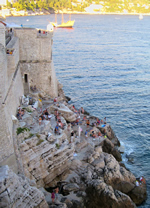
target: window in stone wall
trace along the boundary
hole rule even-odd
[[[28,75],[26,74],[24,74],[24,77],[25,83],[28,83]]]

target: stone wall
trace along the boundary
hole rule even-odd
[[[12,54],[6,54],[6,49],[4,40],[5,38],[5,32],[1,33],[0,40],[0,42],[4,44],[4,45],[0,44],[0,74],[1,72],[0,81],[0,113],[1,111],[0,121],[0,165],[9,164],[13,167],[17,166],[16,165],[14,153],[13,136],[13,128],[12,115],[16,115],[16,110],[20,103],[19,104],[19,99],[23,94],[23,88],[22,79],[20,71],[18,55],[18,43],[17,39],[12,39],[9,43],[9,47],[13,48],[16,53]],[[6,29],[2,26],[3,31]],[[2,37],[2,34],[3,34],[4,37]]]
[[[1,43],[4,47],[5,45],[5,27],[1,22],[0,25],[0,45]]]
[[[0,128],[1,128],[0,131],[0,162],[4,161],[3,162],[5,165],[4,160],[7,159],[12,156],[14,157],[13,152],[14,154],[13,139],[13,128],[12,115],[16,115],[16,110],[18,105],[19,107],[20,103],[20,101],[19,103],[20,98],[23,94],[23,89],[21,73],[20,74],[19,65],[18,68],[16,75],[10,84],[9,88],[3,100],[3,103],[0,108],[1,113],[0,122],[1,123]],[[15,164],[11,164],[12,166]]]
[[[7,54],[7,67],[8,83],[12,82],[11,81],[11,79],[12,79],[16,69],[19,62],[19,39],[17,37],[13,37],[11,41],[7,44],[7,49],[11,50],[11,49],[13,50],[13,54]]]
[[[36,29],[26,28],[16,28],[14,32],[15,34],[19,39],[20,61],[21,71],[24,78],[24,83],[25,81],[28,85],[29,90],[31,88],[29,87],[36,85],[36,87],[39,91],[43,91],[48,95],[52,97],[58,96],[57,81],[54,68],[53,66],[52,55],[52,37],[53,33],[51,32],[41,30],[41,33],[38,32],[40,31]]]

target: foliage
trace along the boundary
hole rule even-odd
[[[57,149],[61,148],[59,147],[61,146],[57,143],[55,144]]]
[[[26,127],[22,128],[21,127],[17,128],[17,131],[16,132],[18,136],[19,134],[24,132],[25,131],[29,131],[31,130]]]
[[[43,139],[39,139],[39,140],[36,145],[38,146],[39,145],[44,141]]]
[[[40,135],[38,134],[36,134],[37,138],[40,139]]]
[[[12,7],[12,6],[16,8],[16,10],[30,10],[35,11],[33,10],[37,9],[41,10],[44,9],[48,10],[52,8],[56,11],[65,9],[71,11],[80,11],[80,12],[84,11],[84,9],[92,4],[93,1],[91,0],[82,1],[80,2],[76,0],[35,0],[37,1],[31,0],[19,0],[11,5],[8,0],[7,3],[7,7]],[[134,13],[136,12],[141,13],[149,13],[150,11],[150,1],[148,0],[122,0],[104,0],[102,1],[98,0],[94,0],[95,4],[99,4],[103,6],[102,11],[105,12],[118,12],[118,13],[126,11]]]
[[[24,138],[24,140],[25,140],[32,137],[34,134],[30,133],[29,136]]]
[[[34,112],[30,109],[28,108],[27,108],[25,108],[26,111],[30,113]]]

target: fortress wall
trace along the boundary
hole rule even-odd
[[[8,43],[7,48],[8,49],[13,49],[13,54],[7,54],[7,68],[8,82],[10,82],[12,78],[14,73],[19,61],[19,39],[17,37],[13,37],[11,41]]]
[[[52,39],[53,33],[51,32],[47,32],[47,34],[42,34],[40,35],[37,29],[27,28],[15,28],[14,33],[19,39],[20,58],[20,61],[37,61],[35,60],[41,61],[45,60],[50,61],[51,59],[51,51],[52,51],[51,47],[52,43]]]
[[[19,99],[20,101],[20,96],[24,95],[23,94],[23,88],[22,79],[19,67],[17,73],[17,74],[12,82],[6,97],[5,98],[5,104],[2,104],[0,107],[1,114],[0,121],[0,165],[1,165],[9,164],[9,165],[11,168],[11,165],[13,170],[15,165],[14,153],[13,136],[13,122],[11,117],[12,115],[16,115],[16,110],[17,108],[20,104]],[[8,161],[11,161],[10,164],[9,163]]]
[[[16,33],[19,37],[14,37],[10,40],[5,49],[5,28],[0,26],[0,31],[2,27],[2,31],[0,33],[0,74],[1,72],[0,81],[0,109],[1,113],[0,120],[0,165],[11,164],[9,165],[14,167],[16,163],[15,158],[13,140],[13,124],[11,116],[16,114],[16,110],[20,103],[19,102],[20,98],[24,93],[23,83],[22,79],[26,73],[28,75],[29,85],[35,85],[49,95],[53,96],[57,96],[58,92],[57,87],[57,81],[54,68],[51,54],[52,52],[51,46],[52,42],[52,34],[47,32],[47,36],[39,37],[37,36],[39,35],[36,29],[15,29]],[[13,54],[6,54],[6,48],[14,49]],[[19,54],[22,60],[19,63]],[[9,164],[8,160],[11,162]],[[21,50],[21,52],[18,51]]]
[[[0,44],[0,73],[1,71],[0,79],[0,110],[1,114],[0,119],[0,161],[4,160],[7,157],[13,153],[13,148],[12,141],[10,136],[6,118],[5,111],[6,106],[7,105],[3,104],[6,96],[8,87],[7,80],[7,61],[5,48],[4,46]]]
[[[44,31],[45,33],[44,35],[42,29],[40,34],[39,30],[30,28],[16,28],[14,31],[15,35],[19,38],[19,40],[20,60],[22,76],[25,77],[26,74],[28,80],[24,80],[24,82],[28,82],[28,87],[36,85],[36,89],[44,91],[47,94],[53,97],[58,96],[57,81],[52,59],[52,43],[53,43],[52,39],[53,33],[48,31]],[[27,85],[23,85],[26,86],[27,88]]]
[[[8,86],[7,83],[7,62],[5,48],[1,43],[0,46],[0,100],[2,105]]]
[[[48,62],[46,61],[44,62],[40,62],[32,63],[34,62],[28,63],[20,63],[22,76],[24,76],[24,74],[27,74],[28,76],[29,87],[32,86],[36,85],[36,88],[39,90],[45,91],[44,92],[52,97],[57,97],[58,95],[57,85],[57,81],[53,64],[53,61]],[[25,83],[25,80],[24,81]]]
[[[11,84],[10,91],[9,90],[8,95],[5,101],[6,108],[5,109],[6,117],[9,130],[11,136],[12,138],[12,129],[13,125],[11,117],[13,115],[17,116],[16,115],[16,110],[17,108],[20,104],[20,98],[23,94],[24,90],[23,89],[22,77],[20,72],[20,68],[18,65],[18,70],[16,75],[14,79]]]
[[[5,45],[5,27],[1,22],[0,25],[0,45],[1,43],[4,47]]]
[[[23,94],[23,90],[22,79],[19,66],[18,65],[18,58],[17,51],[19,48],[17,49],[18,43],[14,41],[14,45],[17,50],[16,49],[16,55],[15,53],[12,57],[10,54],[10,59],[12,59],[9,63],[8,59],[8,55],[6,54],[6,50],[5,45],[0,44],[0,110],[1,114],[0,119],[0,165],[5,164],[5,162],[7,160],[6,164],[7,162],[8,164],[8,158],[14,157],[14,152],[13,139],[12,135],[13,125],[11,117],[11,115],[16,115],[16,109],[19,104],[19,97]],[[11,64],[12,74],[11,79],[8,79],[10,71],[9,72],[10,66]],[[0,42],[2,42],[1,40],[4,38],[0,37]],[[14,162],[10,165],[14,166]],[[5,33],[2,34],[5,36]],[[5,30],[5,28],[2,29]]]
[[[22,79],[21,74],[19,68],[18,71],[16,75],[14,80],[12,82],[5,98],[5,103],[1,105],[0,109],[1,113],[0,122],[1,123],[0,128],[0,161],[5,158],[9,156],[14,152],[13,147],[13,137],[12,133],[13,129],[13,124],[11,116],[14,115],[16,115],[16,108],[20,105],[19,100],[20,96],[24,95],[23,94],[23,90]]]

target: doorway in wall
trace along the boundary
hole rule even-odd
[[[28,78],[28,74],[24,74],[24,95],[30,94],[29,93],[29,85]]]

